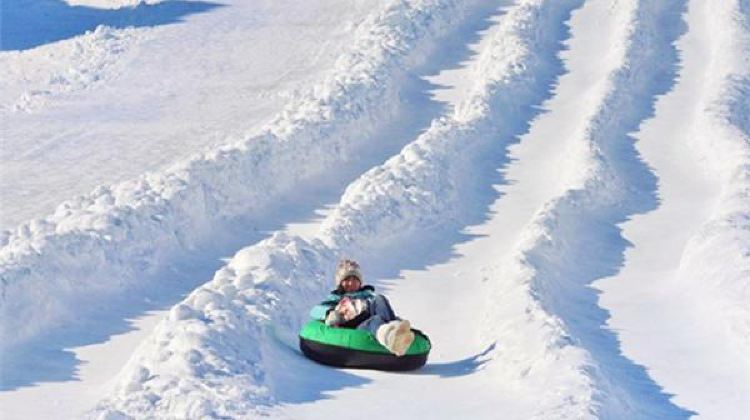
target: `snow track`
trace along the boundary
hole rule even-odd
[[[616,225],[631,215],[648,210],[654,205],[647,188],[654,180],[633,147],[630,134],[651,112],[656,96],[667,91],[674,76],[674,50],[671,44],[679,34],[679,16],[671,12],[680,6],[679,2],[632,1],[615,3],[611,27],[614,32],[608,61],[612,66],[603,79],[592,81],[594,93],[582,108],[578,130],[567,141],[567,160],[559,169],[566,184],[563,194],[545,203],[522,235],[517,253],[507,265],[506,273],[527,286],[532,299],[529,306],[538,305],[558,321],[558,340],[569,340],[587,352],[579,365],[580,372],[586,375],[591,387],[591,415],[608,418],[661,418],[686,416],[686,412],[672,405],[641,367],[621,356],[617,339],[613,333],[602,329],[608,315],[598,307],[596,294],[589,286],[595,279],[618,271],[625,246]]]
[[[488,4],[450,0],[391,0],[357,28],[354,45],[324,81],[293,102],[260,134],[131,182],[103,188],[61,206],[53,216],[26,224],[3,237],[0,251],[2,350],[21,362],[52,332],[64,337],[76,322],[143,291],[159,296],[169,273],[209,248],[209,259],[244,246],[206,282],[173,307],[141,343],[86,417],[99,420],[133,418],[331,418],[376,402],[379,416],[408,419],[433,413],[438,417],[572,419],[587,418],[739,418],[747,413],[750,388],[750,292],[750,8],[749,0],[520,0]],[[340,257],[354,257],[364,264],[366,281],[387,293],[398,313],[429,334],[435,346],[427,366],[412,374],[327,369],[299,356],[296,335],[309,310],[330,289],[333,268]],[[448,88],[451,105],[387,144],[380,143],[410,106],[402,90],[414,85],[407,72],[420,66],[442,71],[429,81]],[[273,213],[292,203],[319,206],[332,200],[313,197],[320,190],[338,200],[311,236],[251,231],[254,222],[273,230]],[[458,46],[477,52],[457,70],[429,52],[448,34]],[[340,167],[370,153],[381,154],[345,172]],[[467,24],[476,31],[482,21],[491,26],[479,33],[467,34]],[[97,311],[80,307],[94,300]],[[206,270],[205,259],[192,265]]]
[[[748,254],[748,158],[749,154],[747,68],[749,50],[747,4],[725,1],[720,8],[709,2],[697,1],[691,3],[686,19],[691,30],[679,41],[683,62],[679,83],[660,103],[654,119],[644,126],[638,136],[644,156],[659,177],[660,207],[624,225],[624,234],[635,247],[626,253],[625,267],[618,275],[597,284],[603,291],[602,302],[613,314],[609,324],[620,332],[625,355],[646,366],[678,403],[706,418],[741,418],[750,407],[750,366],[745,355],[748,351]],[[660,308],[660,317],[649,316],[650,308]]]
[[[268,327],[293,335],[304,320],[305,311],[326,290],[337,255],[363,256],[392,248],[411,235],[424,233],[446,219],[456,218],[465,208],[461,202],[475,198],[470,189],[458,188],[477,176],[476,158],[500,149],[524,128],[516,123],[518,115],[528,115],[528,107],[542,100],[554,74],[557,32],[539,30],[548,25],[558,28],[575,2],[524,1],[509,10],[502,18],[492,40],[472,70],[478,81],[452,114],[435,121],[429,130],[382,166],[374,168],[349,187],[338,206],[324,222],[319,238],[310,242],[280,234],[239,252],[213,279],[171,310],[169,319],[160,324],[151,338],[141,346],[119,377],[115,392],[97,409],[101,415],[176,417],[243,417],[261,413],[288,392],[289,380],[284,372],[272,368],[278,348],[268,337]],[[558,394],[555,406],[572,397]],[[462,159],[455,158],[460,151]]]
[[[632,214],[650,209],[655,203],[649,192],[654,179],[640,160],[628,134],[651,114],[656,95],[666,92],[674,75],[675,54],[671,45],[679,34],[679,15],[670,12],[680,5],[644,1],[640,2],[589,2],[573,16],[571,48],[566,54],[569,72],[561,79],[554,99],[544,105],[551,110],[533,122],[528,138],[523,138],[513,157],[519,160],[509,166],[506,177],[513,181],[493,209],[499,218],[482,230],[497,238],[496,261],[481,273],[495,284],[487,315],[485,336],[499,344],[494,351],[495,359],[513,362],[487,364],[505,378],[538,376],[552,389],[550,378],[557,378],[562,389],[576,389],[574,398],[551,417],[657,418],[686,416],[688,412],[672,405],[643,369],[621,355],[617,338],[611,331],[602,329],[608,314],[598,306],[596,293],[588,286],[596,279],[619,270],[625,245],[615,225]],[[578,22],[598,22],[596,26]]]

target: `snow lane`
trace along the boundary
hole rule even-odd
[[[595,113],[598,108],[602,90],[608,76],[615,68],[610,56],[616,51],[612,48],[622,36],[622,25],[615,24],[620,14],[611,13],[611,3],[601,1],[589,3],[574,13],[570,23],[574,31],[560,55],[564,61],[566,72],[556,84],[553,97],[542,105],[543,113],[533,121],[528,133],[521,137],[519,143],[510,147],[510,158],[512,163],[503,169],[507,183],[498,187],[502,196],[493,207],[493,212],[501,216],[502,222],[498,221],[490,230],[496,239],[493,247],[498,258],[510,254],[522,239],[522,232],[533,217],[545,204],[562,195],[566,190],[581,186],[580,181],[570,172],[576,169],[575,152],[573,139],[580,135],[588,115]]]
[[[553,97],[542,105],[543,113],[533,121],[528,133],[521,137],[520,142],[510,148],[510,164],[503,170],[506,181],[499,189],[501,196],[493,205],[490,213],[494,215],[486,224],[471,229],[471,233],[480,237],[472,251],[461,252],[464,262],[456,262],[461,272],[461,277],[483,279],[485,292],[491,299],[482,299],[486,304],[483,319],[484,327],[481,335],[485,343],[497,343],[492,360],[486,367],[492,374],[511,383],[523,377],[529,394],[538,395],[540,387],[549,392],[564,392],[572,398],[564,404],[538,409],[538,418],[580,418],[590,416],[594,409],[595,384],[584,374],[584,367],[588,363],[585,352],[573,345],[556,319],[545,313],[523,282],[514,281],[520,275],[513,270],[511,262],[517,247],[536,240],[530,226],[536,213],[544,211],[546,205],[571,188],[580,187],[580,179],[570,173],[575,167],[574,141],[579,136],[588,117],[596,112],[607,77],[614,70],[617,62],[610,57],[617,52],[612,48],[622,37],[623,25],[616,22],[623,16],[614,12],[609,2],[590,2],[574,12],[569,24],[572,33],[561,56],[565,63],[566,72],[556,84]]]
[[[505,224],[507,215],[493,205],[489,212],[493,217],[485,223],[455,234],[447,223],[436,223],[429,234],[424,232],[378,250],[374,255],[361,251],[368,276],[381,279],[376,285],[388,294],[400,316],[409,319],[428,334],[435,345],[428,364],[414,375],[397,375],[368,371],[347,371],[362,382],[324,394],[324,398],[300,404],[287,403],[272,413],[286,418],[323,419],[341,413],[347,405],[377,404],[379,413],[394,418],[409,418],[422,416],[428,412],[440,418],[493,418],[501,408],[504,418],[523,418],[559,416],[577,417],[581,413],[580,402],[573,400],[580,389],[569,387],[569,378],[553,379],[549,371],[542,372],[543,380],[534,382],[538,375],[517,376],[506,372],[498,377],[498,369],[491,368],[505,363],[493,359],[498,347],[505,347],[505,341],[494,343],[481,335],[477,326],[492,303],[484,298],[492,288],[488,282],[501,237],[495,234],[498,226]],[[546,67],[529,67],[527,71],[541,82],[552,76],[548,72],[554,68],[555,42],[566,36],[561,24],[567,13],[576,3],[570,2],[558,8],[542,5],[538,25],[547,28],[550,38],[524,39],[544,53]],[[503,158],[504,145],[501,141],[498,148],[482,159],[473,158],[473,166],[487,166],[484,177],[460,183],[466,191],[461,192],[462,199],[473,203],[470,207],[480,207],[496,193],[485,190],[488,197],[470,197],[471,184],[485,184],[500,181],[494,172]],[[493,27],[477,46],[479,66],[504,68],[489,57],[502,57],[499,39],[512,37]],[[444,97],[450,97],[460,90],[470,90],[475,79],[451,70],[432,79],[435,83],[450,86]],[[457,211],[454,217],[459,224],[468,224],[477,208],[472,211]],[[379,196],[375,193],[357,198],[352,195],[341,199],[356,207],[362,206],[357,202]],[[509,116],[499,106],[493,123],[501,127]],[[387,222],[378,232],[395,230],[389,222],[398,222],[386,217]],[[498,19],[503,29],[513,26],[503,17]],[[509,15],[529,17],[515,9]],[[311,371],[311,375],[332,375],[325,372]],[[477,134],[475,140],[493,135]],[[421,389],[429,390],[427,394],[414,392]],[[363,242],[376,241],[370,235]],[[403,267],[424,267],[404,271]],[[383,208],[392,208],[379,199]],[[329,227],[337,220],[333,218],[328,220]],[[444,248],[449,248],[449,255],[442,254]],[[566,370],[558,364],[557,371]]]
[[[391,129],[400,127],[404,135],[420,128],[403,124],[401,90],[411,85],[405,70],[419,65],[440,35],[447,33],[460,19],[465,5],[448,0],[416,0],[412,2],[388,2],[380,12],[373,13],[356,29],[350,51],[339,58],[326,79],[298,96],[261,134],[197,157],[162,172],[143,175],[139,179],[112,186],[101,186],[91,194],[62,204],[52,216],[20,226],[15,232],[0,238],[5,245],[0,252],[3,298],[1,308],[3,346],[7,347],[33,339],[53,327],[84,316],[91,304],[106,306],[106,299],[129,290],[150,287],[183,261],[194,262],[191,252],[204,255],[204,260],[218,257],[210,252],[220,246],[224,236],[241,236],[247,225],[272,213],[283,195],[301,196],[306,185],[336,184],[338,177],[356,176],[349,167],[357,167],[356,156],[375,156],[372,151],[393,146],[389,141],[403,141]],[[389,139],[368,147],[371,135]],[[43,312],[34,309],[41,304],[49,308]],[[425,104],[417,102],[415,116]],[[255,232],[243,233],[252,238]]]
[[[741,221],[748,213],[748,162],[750,158],[750,132],[740,124],[748,112],[732,107],[731,102],[750,104],[750,93],[741,89],[733,91],[726,86],[748,77],[746,62],[733,57],[750,57],[750,36],[746,12],[743,27],[738,2],[724,2],[721,8],[709,1],[692,1],[686,17],[689,31],[678,43],[683,61],[678,86],[658,103],[656,116],[640,129],[638,148],[659,177],[660,208],[623,224],[624,234],[634,247],[626,253],[625,267],[619,274],[596,284],[603,291],[602,304],[613,313],[609,324],[622,337],[624,354],[648,367],[653,377],[674,395],[675,402],[696,411],[700,417],[729,419],[745,417],[750,406],[750,363],[746,356],[748,349],[742,339],[747,337],[747,311],[737,310],[748,306],[747,275],[750,264],[742,239],[748,224]],[[732,264],[722,262],[731,254]]]
[[[626,2],[589,2],[573,17],[571,49],[566,56],[571,74],[562,79],[559,92],[565,94],[566,84],[585,79],[588,85],[572,113],[561,97],[549,102],[550,112],[537,120],[530,133],[546,135],[547,142],[564,141],[565,146],[551,145],[549,156],[540,158],[534,154],[543,149],[525,141],[519,146],[518,167],[511,165],[509,177],[518,176],[517,183],[508,190],[506,210],[533,206],[527,202],[536,193],[543,197],[563,191],[544,203],[521,233],[512,252],[501,259],[494,276],[498,285],[493,297],[497,316],[487,318],[487,334],[507,344],[499,347],[500,357],[509,358],[514,354],[532,353],[529,362],[517,357],[518,374],[524,375],[522,367],[532,365],[531,371],[547,368],[552,376],[559,363],[536,356],[545,349],[529,349],[528,338],[517,331],[525,329],[546,339],[548,348],[558,348],[566,361],[563,366],[576,369],[589,379],[573,385],[581,388],[579,398],[585,398],[585,387],[590,388],[590,412],[579,414],[610,418],[685,417],[690,413],[672,404],[643,368],[622,356],[617,339],[611,331],[602,330],[608,314],[597,305],[597,297],[589,287],[591,282],[618,270],[625,246],[615,225],[633,214],[653,208],[653,177],[641,161],[628,134],[651,114],[656,96],[669,90],[674,76],[675,54],[671,44],[680,33],[679,2],[630,1]],[[497,232],[514,238],[519,222]],[[603,33],[589,26],[590,22],[600,22]],[[547,175],[534,164],[541,164],[551,174]],[[569,92],[580,92],[574,86]],[[607,44],[610,51],[601,51]]]
[[[543,101],[558,70],[555,57],[558,47],[560,31],[538,31],[541,27],[558,29],[576,3],[525,1],[509,10],[493,34],[493,41],[471,69],[475,84],[454,112],[435,121],[428,131],[383,165],[368,172],[348,187],[338,206],[325,221],[318,240],[308,242],[280,234],[239,252],[212,280],[170,311],[170,316],[140,348],[119,376],[117,390],[100,404],[98,414],[177,417],[224,416],[250,417],[254,414],[280,414],[268,403],[294,404],[289,409],[301,408],[303,402],[320,400],[332,390],[371,383],[386,383],[395,377],[374,374],[381,382],[314,365],[287,348],[288,336],[294,337],[309,308],[330,286],[331,271],[338,255],[347,254],[359,257],[382,255],[384,260],[392,258],[394,246],[402,245],[406,238],[423,237],[428,233],[453,231],[455,222],[466,223],[466,218],[484,217],[485,189],[465,188],[495,167],[476,164],[481,160],[496,161],[506,144],[527,128],[522,122],[536,113],[529,107]],[[521,398],[516,402],[508,400],[508,410],[521,416],[555,406],[564,412],[571,397],[562,386],[547,392],[537,387],[533,390],[550,398],[545,404]],[[433,375],[454,376],[473,374],[490,347],[462,358],[433,366]],[[403,414],[404,405],[398,399],[382,400],[382,407]],[[491,394],[473,412],[495,412]],[[442,393],[422,401],[431,408],[448,401]],[[424,385],[433,383],[428,375],[413,375],[413,380]],[[470,390],[480,391],[468,377],[458,380]],[[314,415],[310,410],[301,409],[300,415]],[[483,387],[486,393],[499,384]],[[456,240],[455,233],[441,239]],[[359,393],[359,399],[371,394]]]

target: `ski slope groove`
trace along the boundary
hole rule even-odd
[[[84,319],[105,314],[131,297],[170,295],[168,313],[140,344],[84,417],[99,420],[147,418],[326,418],[372,399],[388,417],[438,410],[436,416],[451,416],[557,419],[737,418],[747,413],[750,365],[742,356],[750,350],[750,0],[517,0],[513,1],[387,0],[356,28],[351,47],[322,81],[292,101],[260,133],[131,181],[108,186],[61,204],[52,216],[28,222],[0,236],[0,352],[6,353],[1,368],[29,364],[35,349],[76,333]],[[394,287],[433,311],[462,310],[438,335],[459,341],[434,345],[468,349],[451,363],[437,354],[421,372],[401,375],[332,370],[309,363],[296,352],[296,334],[311,308],[330,288],[336,261],[343,256],[364,261],[366,281],[388,291],[386,279],[413,280],[412,271],[454,277],[424,288]],[[410,73],[416,69],[447,70],[450,64],[435,53],[448,36],[470,43],[476,54],[461,62],[451,106],[409,112],[404,92],[414,88]],[[692,219],[683,236],[659,242],[659,211],[688,207],[671,194],[674,173],[650,152],[656,144],[683,160],[672,164],[706,185]],[[310,238],[278,231],[273,214],[290,204],[324,205],[319,193],[337,201]],[[716,355],[736,362],[730,380],[705,391],[716,371],[697,349],[708,343]],[[206,261],[234,252],[205,284],[169,285],[175,271],[194,269],[197,275],[217,268]],[[701,321],[662,336],[648,336],[650,325],[666,326],[686,313]],[[682,122],[667,109],[684,97],[690,98],[691,119]],[[492,18],[476,40],[461,31],[491,14]],[[648,240],[675,248],[638,257]],[[401,396],[411,407],[403,410],[391,397],[408,389],[430,391]],[[14,40],[16,48],[34,48],[41,40]],[[709,328],[722,342],[698,343]],[[3,390],[35,382],[28,380],[2,384]],[[657,259],[665,267],[643,276]],[[94,34],[111,40],[108,28],[101,27]],[[344,171],[364,153],[374,156]],[[641,307],[623,296],[642,296]],[[669,354],[676,346],[684,349],[679,358]],[[693,373],[681,382],[678,370]],[[479,278],[463,279],[461,269]],[[468,381],[437,382],[464,376]],[[654,284],[662,295],[648,295]]]

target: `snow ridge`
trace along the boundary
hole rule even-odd
[[[100,186],[91,193],[61,204],[53,215],[23,224],[13,231],[0,234],[0,322],[3,326],[0,339],[4,348],[10,348],[62,324],[84,308],[77,304],[84,296],[104,298],[120,293],[123,289],[145,287],[153,280],[148,276],[173,263],[181,255],[207,241],[233,218],[252,217],[303,180],[326,175],[326,170],[348,160],[375,126],[397,115],[399,108],[398,87],[405,68],[418,64],[435,39],[459,22],[463,12],[471,3],[452,0],[393,0],[358,26],[351,52],[341,57],[328,77],[292,103],[259,134],[180,163],[161,173],[148,173],[135,180],[111,186]]]
[[[731,332],[728,336],[733,338],[740,354],[747,354],[750,350],[750,250],[750,152],[750,2],[738,0],[706,5],[704,12],[711,28],[723,28],[710,34],[712,58],[705,84],[703,100],[699,106],[702,111],[695,125],[699,130],[691,144],[702,155],[709,170],[722,182],[722,193],[714,213],[688,242],[682,256],[677,278],[699,291],[695,296],[719,321],[716,325],[725,325]]]
[[[571,386],[590,389],[589,400],[574,417],[633,418],[660,418],[685,417],[688,413],[673,405],[648,376],[643,368],[622,357],[614,333],[601,329],[609,315],[598,306],[596,293],[589,286],[592,281],[612,273],[621,265],[625,244],[617,225],[630,215],[650,210],[655,204],[653,193],[655,180],[634,149],[629,133],[635,131],[642,120],[652,114],[656,96],[666,91],[675,75],[676,52],[672,45],[681,27],[674,13],[683,3],[679,1],[632,0],[618,3],[618,39],[607,62],[613,66],[605,80],[591,82],[599,91],[598,100],[584,110],[585,122],[575,137],[568,140],[571,158],[564,174],[568,187],[567,191],[544,205],[527,227],[503,274],[516,280],[517,284],[500,287],[495,298],[498,307],[524,304],[528,309],[521,319],[509,318],[489,329],[503,333],[504,343],[526,322],[546,326],[539,334],[552,346],[573,345],[563,354],[567,363],[545,357],[533,357],[531,371],[548,368],[551,378],[559,374],[555,371],[561,364],[566,370],[575,367],[586,378]],[[558,412],[551,417],[567,419],[570,415]]]
[[[517,112],[541,101],[551,81],[559,42],[547,28],[560,26],[577,2],[523,0],[502,17],[491,43],[472,70],[477,82],[467,98],[450,114],[435,120],[431,127],[398,155],[363,175],[348,188],[334,212],[326,219],[318,237],[310,242],[280,234],[238,252],[210,281],[174,307],[115,380],[114,390],[91,415],[100,418],[138,417],[175,418],[223,417],[246,418],[268,413],[275,401],[275,387],[285,386],[265,367],[279,349],[273,336],[296,333],[306,317],[307,310],[330,287],[331,269],[339,255],[361,256],[433,227],[440,220],[458,215],[467,192],[457,187],[474,169],[470,162],[510,141],[517,134],[513,122]],[[561,405],[570,401],[573,391],[559,383],[549,394]]]

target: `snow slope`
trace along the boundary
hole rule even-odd
[[[319,237],[310,242],[280,234],[240,252],[209,282],[171,310],[169,319],[162,322],[122,371],[115,391],[98,409],[100,416],[213,417],[240,417],[263,413],[280,400],[290,398],[289,384],[294,383],[273,355],[281,350],[270,337],[293,335],[304,319],[306,309],[326,290],[337,254],[361,257],[386,251],[407,238],[463,214],[463,201],[472,202],[472,188],[460,188],[477,177],[475,160],[498,146],[496,138],[511,140],[520,127],[513,121],[544,94],[554,68],[556,33],[537,30],[543,26],[559,26],[571,4],[531,1],[521,2],[502,17],[491,42],[472,69],[477,82],[452,113],[434,121],[430,129],[384,165],[374,168],[348,188],[339,204],[324,222]],[[574,388],[561,395],[566,377],[558,387],[552,386],[545,393],[544,404],[527,400],[518,413],[535,413],[543,417],[548,409],[570,416],[589,410],[584,399],[582,406],[561,403],[576,398],[579,390]],[[303,407],[289,417],[306,416],[311,411]],[[442,393],[427,402],[437,403]],[[416,405],[415,412],[425,405]],[[537,58],[540,53],[547,61]]]
[[[747,356],[748,348],[748,254],[748,159],[749,153],[747,76],[749,57],[747,4],[726,2],[719,6],[710,2],[693,2],[685,18],[691,30],[678,42],[683,62],[679,83],[658,105],[656,115],[638,132],[639,148],[659,178],[659,194],[662,204],[656,209],[625,224],[623,233],[634,246],[627,252],[625,267],[618,275],[596,284],[603,290],[602,303],[614,314],[608,324],[620,332],[625,355],[647,366],[655,379],[674,395],[675,401],[689,407],[704,418],[743,418],[750,407],[750,365]],[[659,308],[660,317],[653,317],[651,308]]]
[[[628,135],[642,120],[650,115],[655,96],[669,89],[669,78],[673,73],[671,44],[678,34],[678,16],[672,13],[676,5],[663,2],[635,1],[612,4],[609,9],[600,9],[599,17],[614,16],[612,25],[605,25],[614,31],[605,63],[608,68],[602,78],[590,80],[591,98],[579,105],[579,120],[565,147],[564,161],[556,165],[556,177],[564,183],[563,193],[542,205],[522,234],[517,253],[508,264],[508,274],[528,284],[529,292],[545,310],[556,318],[567,339],[585,349],[587,359],[582,367],[591,384],[592,414],[606,418],[660,418],[685,416],[687,412],[669,403],[668,399],[652,381],[642,367],[621,356],[616,338],[612,332],[601,328],[608,315],[598,307],[596,295],[588,283],[619,269],[624,244],[615,225],[630,215],[647,209],[651,202],[642,187],[650,182],[650,174],[640,161]]]
[[[1,257],[4,365],[17,373],[44,349],[65,349],[65,339],[78,336],[77,323],[115,314],[131,300],[156,298],[170,309],[158,324],[128,336],[141,342],[120,371],[103,387],[81,388],[99,401],[85,416],[98,419],[145,418],[331,418],[373,403],[381,416],[407,419],[433,412],[435,417],[516,418],[741,418],[747,410],[750,370],[746,362],[748,314],[749,123],[750,3],[744,0],[717,3],[704,0],[527,0],[487,2],[408,0],[383,2],[355,27],[351,44],[323,80],[289,99],[284,111],[257,133],[134,181],[104,187],[59,208],[53,216],[22,225],[4,238]],[[298,353],[296,334],[309,309],[331,286],[332,270],[339,257],[353,257],[364,263],[366,280],[389,295],[398,313],[428,333],[435,345],[428,366],[408,374],[330,369],[310,362]],[[405,91],[416,87],[450,103],[444,109],[405,98]],[[292,207],[298,215],[325,214],[320,224],[295,225]],[[191,271],[190,282],[175,287],[176,272]],[[475,52],[457,66],[457,48]],[[235,255],[218,268],[214,259],[231,252]],[[432,85],[409,78],[414,70]],[[1,393],[0,400],[31,394]]]
[[[149,276],[173,263],[181,253],[195,248],[227,228],[233,228],[236,217],[250,218],[266,210],[284,193],[299,187],[302,182],[317,177],[319,182],[339,165],[353,161],[358,151],[362,151],[377,122],[380,126],[395,116],[400,106],[398,87],[404,80],[403,66],[418,61],[436,34],[447,29],[450,21],[460,15],[458,6],[449,2],[420,2],[413,4],[397,3],[387,5],[358,26],[351,52],[338,58],[335,68],[322,82],[295,100],[259,134],[195,157],[160,173],[149,173],[134,180],[111,186],[100,186],[92,193],[61,204],[52,216],[23,224],[4,238],[0,258],[3,281],[0,318],[5,326],[2,336],[3,347],[16,345],[66,321],[66,314],[78,306],[83,295],[101,297],[134,287],[145,287]],[[41,304],[48,308],[42,312],[34,308]]]
[[[266,129],[288,132],[260,138],[273,150],[275,137],[298,137],[306,141],[317,141],[324,156],[315,156],[300,144],[280,144],[275,157],[264,158],[264,145],[251,147],[246,161],[232,162],[246,147],[230,147],[176,166],[176,171],[145,175],[140,181],[99,188],[92,197],[121,193],[136,185],[147,192],[140,202],[156,201],[141,208],[127,196],[111,207],[90,206],[83,211],[54,216],[52,220],[65,220],[72,232],[67,234],[50,229],[35,236],[35,245],[14,235],[4,251],[11,262],[4,266],[3,276],[16,282],[4,282],[6,296],[3,326],[20,326],[25,332],[4,328],[2,332],[21,342],[11,347],[6,340],[3,362],[3,389],[11,389],[38,381],[68,380],[76,363],[68,348],[106,340],[108,336],[131,328],[124,321],[144,311],[172,303],[183,293],[206,279],[217,264],[213,261],[231,251],[234,244],[265,236],[264,229],[299,218],[312,205],[328,199],[360,171],[383,159],[383,155],[410,137],[426,121],[423,117],[438,108],[411,91],[425,88],[406,72],[420,62],[441,33],[445,34],[461,20],[460,9],[451,3],[429,2],[406,3],[389,2],[373,12],[354,34],[357,41],[322,83],[311,88],[308,94],[287,106],[287,111]],[[249,204],[260,207],[259,211],[232,218],[226,214],[214,214],[218,223],[204,227],[209,240],[203,243],[186,237],[169,238],[183,228],[185,234],[191,232],[190,221],[172,213],[176,206],[200,205],[211,194],[210,183],[222,188],[232,188],[229,178],[242,193],[259,195]],[[164,176],[174,181],[178,190],[183,186],[181,176],[193,183],[194,193],[178,195],[172,201],[160,199],[147,181]],[[285,175],[294,175],[290,171],[327,170],[306,182],[297,177],[289,194],[298,198],[275,201],[271,196]],[[24,257],[48,262],[51,272],[69,271],[69,278],[54,278],[60,287],[39,287],[48,281],[44,273],[18,267]],[[245,165],[270,165],[283,175],[274,179],[233,177]],[[146,219],[141,231],[148,237],[138,239],[138,233],[112,213],[122,211],[134,217],[133,225]],[[383,117],[368,125],[367,118],[396,112],[408,121],[393,122]],[[97,251],[88,254],[101,265],[80,261],[81,245]],[[175,242],[179,253],[151,255],[153,251],[165,252],[164,245]],[[40,225],[51,227],[41,220],[18,229],[22,236]],[[444,65],[455,54],[447,49],[435,62]],[[81,215],[113,221],[92,226]],[[181,229],[159,222],[174,216]],[[123,235],[113,240],[109,233],[118,226]],[[353,140],[359,141],[359,150],[345,146]],[[131,267],[134,252],[142,262]],[[332,156],[342,157],[340,164],[332,165]],[[37,309],[40,301],[49,306],[44,312]],[[374,108],[385,101],[391,105],[386,109]],[[215,191],[217,201],[225,199],[221,191]],[[187,171],[182,167],[202,169],[202,180],[197,170]],[[163,233],[166,243],[153,241]],[[85,208],[91,197],[80,197]],[[201,225],[211,221],[196,215]],[[253,181],[257,184],[253,189],[244,184]],[[10,395],[9,399],[18,401],[18,396]],[[342,135],[351,130],[352,138]],[[228,157],[223,162],[216,155]],[[320,139],[331,139],[327,145]],[[23,316],[15,314],[19,307]]]
[[[3,8],[22,9],[53,25],[79,31],[79,35],[35,48],[0,53],[4,76],[0,81],[0,114],[4,122],[3,146],[0,150],[0,201],[2,205],[1,229],[10,229],[23,222],[53,213],[58,204],[75,196],[90,193],[96,186],[130,180],[148,171],[157,171],[208,149],[251,138],[296,96],[303,96],[305,88],[321,80],[352,40],[352,28],[382,2],[343,1],[321,2],[266,1],[211,3],[170,1],[156,6],[120,7],[115,10],[66,6],[59,0],[35,0],[32,8],[20,0],[3,1]],[[32,29],[23,25],[6,11],[7,32],[32,33]],[[177,25],[158,21],[179,17]]]

